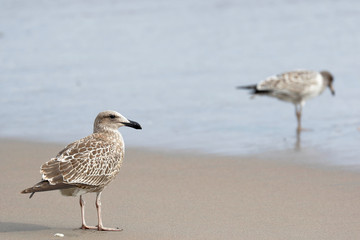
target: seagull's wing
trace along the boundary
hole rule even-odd
[[[261,82],[257,86],[258,91],[270,91],[282,93],[287,94],[296,94],[300,95],[304,92],[311,88],[315,85],[319,85],[319,78],[320,76],[318,72],[312,71],[299,70],[299,71],[288,72],[273,76],[270,77]]]
[[[123,147],[110,141],[106,141],[100,134],[92,134],[92,135],[70,144],[63,149],[57,156],[41,166],[41,172],[43,176],[43,180],[48,180],[52,184],[64,183],[74,185],[102,186],[108,184],[113,178],[119,170],[122,158],[123,158]]]

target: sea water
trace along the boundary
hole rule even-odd
[[[9,137],[59,142],[70,142],[91,133],[93,121],[98,112],[109,109],[115,110],[132,120],[138,121],[143,127],[142,132],[121,127],[127,146],[195,151],[225,155],[244,155],[273,152],[291,152],[300,159],[318,159],[328,164],[360,166],[360,99],[359,95],[360,85],[360,2],[353,0],[344,1],[312,0],[297,1],[281,0],[268,1],[196,0],[169,1],[155,0],[53,1],[0,0],[0,137]],[[295,69],[329,70],[335,77],[335,98],[327,90],[319,97],[307,102],[303,110],[303,127],[310,129],[297,138],[294,105],[266,97],[251,98],[246,91],[237,90],[236,86],[256,83],[271,75]]]

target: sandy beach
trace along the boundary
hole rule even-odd
[[[1,188],[0,213],[0,239],[60,239],[53,234],[58,233],[64,234],[64,239],[157,239],[308,239],[360,239],[360,233],[360,174],[328,168],[312,167],[283,162],[260,160],[256,157],[227,157],[171,152],[157,152],[141,149],[127,149],[124,165],[115,181],[104,190],[102,199],[103,207],[103,219],[105,226],[123,228],[123,232],[108,232],[86,231],[77,229],[81,224],[79,202],[78,198],[62,197],[58,191],[35,194],[32,200],[19,192],[40,180],[39,166],[62,149],[63,144],[47,144],[2,139],[0,143]],[[96,224],[95,195],[89,194],[85,196],[86,204],[87,222],[92,225]]]

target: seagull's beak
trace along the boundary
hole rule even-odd
[[[134,121],[128,120],[130,122],[123,122],[121,123],[125,125],[125,126],[137,129],[142,129],[141,125],[138,123]]]
[[[330,83],[329,88],[333,96],[335,96],[335,91],[332,84],[331,85]]]

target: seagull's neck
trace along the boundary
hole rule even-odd
[[[113,135],[118,135],[116,136],[120,135],[119,131],[117,129],[111,128],[107,126],[99,125],[95,126],[94,125],[94,129],[93,132],[96,133],[105,133]]]
[[[330,83],[329,79],[325,78],[323,78],[323,85],[325,89]]]

